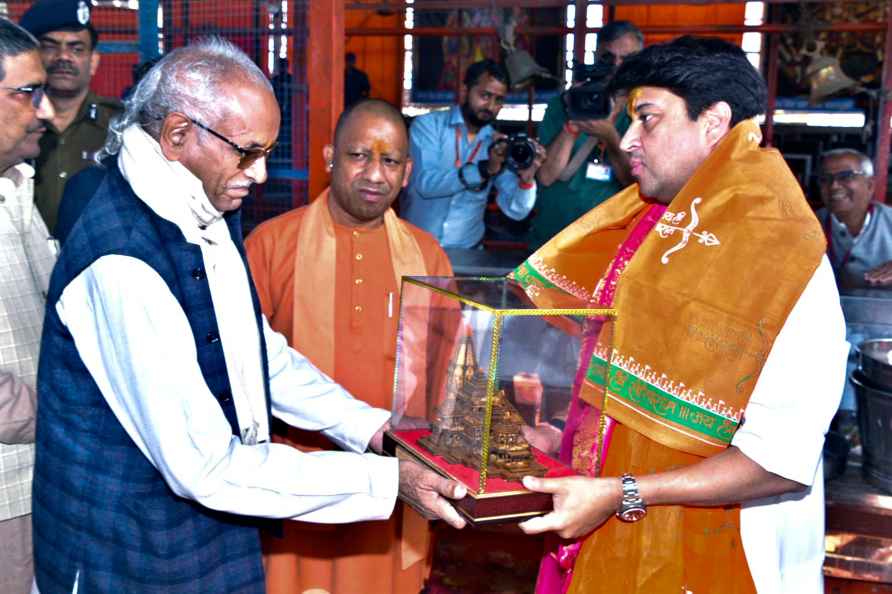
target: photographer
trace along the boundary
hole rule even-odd
[[[599,32],[596,65],[581,64],[574,68],[574,82],[571,90],[551,100],[539,128],[539,139],[548,146],[548,156],[537,175],[540,188],[528,240],[531,249],[537,249],[559,231],[592,208],[632,182],[627,157],[619,148],[619,142],[629,123],[624,100],[614,101],[612,108],[598,109],[592,105],[582,105],[571,99],[573,93],[597,97],[614,71],[625,57],[641,50],[643,43],[642,33],[629,21],[612,21]],[[568,105],[581,111],[605,113],[601,118],[569,117]]]
[[[471,65],[465,73],[462,103],[444,111],[438,111],[416,118],[410,129],[410,151],[414,166],[402,207],[402,215],[412,223],[433,234],[444,248],[475,248],[481,243],[485,229],[483,218],[489,192],[494,186],[498,206],[510,218],[520,220],[528,215],[536,200],[535,174],[546,157],[546,150],[535,141],[523,135],[505,136],[495,131],[491,125],[501,108],[508,89],[508,74],[503,66],[491,60],[482,60]]]

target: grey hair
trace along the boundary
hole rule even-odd
[[[853,157],[859,160],[862,173],[867,177],[874,177],[874,166],[870,158],[863,153],[854,149],[846,148],[838,148],[823,152],[821,155],[821,161],[822,165],[825,160],[829,158],[844,157]]]
[[[644,46],[644,37],[639,28],[630,21],[624,20],[618,20],[616,21],[611,21],[604,25],[598,35],[598,42],[599,46],[604,44],[611,43],[626,35],[633,35],[637,40],[640,46]]]
[[[272,91],[272,87],[268,79],[256,64],[239,48],[225,39],[215,36],[202,39],[167,54],[140,80],[125,103],[125,111],[111,122],[105,144],[95,157],[97,163],[107,156],[115,155],[121,148],[123,131],[134,124],[138,124],[153,137],[158,139],[164,119],[174,111],[200,120],[204,125],[213,126],[226,114],[230,100],[226,88],[235,80],[245,80],[256,83]]]
[[[30,51],[37,51],[39,48],[39,44],[35,37],[22,27],[5,18],[0,17],[0,81],[5,79],[6,73],[2,63],[8,58],[17,56]]]

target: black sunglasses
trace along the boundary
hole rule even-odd
[[[854,170],[844,170],[836,173],[828,173],[819,175],[817,179],[820,185],[831,186],[835,180],[841,183],[845,183],[864,175],[864,171]]]
[[[198,121],[192,118],[187,116],[187,119],[194,124],[230,146],[240,154],[240,160],[237,167],[240,169],[246,169],[259,159],[268,157],[274,149],[277,143],[273,142],[270,146],[264,149],[260,148],[244,148],[235,143],[223,135]]]
[[[45,84],[39,84],[37,85],[28,85],[17,87],[2,87],[2,88],[15,94],[29,95],[31,100],[32,106],[38,109],[45,95]]]

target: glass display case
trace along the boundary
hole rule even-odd
[[[551,495],[528,492],[521,484],[522,476],[566,476],[574,472],[557,460],[556,439],[567,413],[579,361],[582,330],[598,323],[599,347],[609,352],[613,310],[595,308],[569,294],[559,293],[541,298],[534,305],[517,282],[500,277],[408,277],[403,280],[391,427],[385,439],[387,450],[416,459],[441,474],[464,484],[470,494],[455,505],[472,524],[518,521],[551,510]]]

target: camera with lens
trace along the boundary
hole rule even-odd
[[[612,60],[603,58],[590,65],[582,64],[574,67],[574,78],[582,84],[576,84],[566,91],[562,93],[561,97],[569,120],[598,119],[604,119],[611,113],[610,96],[607,90],[608,85],[616,68]]]
[[[506,152],[505,163],[508,168],[515,172],[521,171],[527,169],[532,166],[536,156],[536,148],[529,136],[526,132],[515,132],[500,141],[507,143]]]

